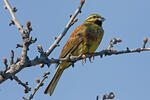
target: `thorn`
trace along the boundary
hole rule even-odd
[[[15,7],[11,10],[13,10],[13,12],[17,12],[17,8]]]
[[[8,6],[4,5],[4,9],[7,9],[7,7]]]
[[[55,41],[57,38],[58,37],[54,37]]]
[[[31,43],[35,43],[37,40],[37,38],[33,39],[35,40],[31,40]]]
[[[16,48],[22,47],[21,48],[24,46],[21,44],[16,44]]]
[[[41,83],[40,86],[43,86],[44,84],[45,83]]]
[[[9,24],[9,26],[14,25],[15,25],[14,21],[12,19]]]
[[[128,52],[129,51],[130,51],[128,47],[126,48]]]
[[[72,16],[73,15],[70,15],[70,19]]]
[[[56,44],[56,46],[61,46],[58,44]]]
[[[37,38],[35,38],[34,41],[37,41]]]
[[[21,59],[21,57],[18,57],[16,61],[16,63],[20,61]]]
[[[48,71],[44,73],[43,77],[44,77],[50,74],[50,72]]]
[[[28,85],[28,81],[24,83],[26,84],[27,85]]]
[[[25,88],[24,93],[27,94],[28,92],[27,88],[26,90]]]

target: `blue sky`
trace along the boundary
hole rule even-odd
[[[74,68],[71,67],[67,69],[64,72],[52,96],[47,95],[43,94],[43,92],[50,79],[55,71],[55,65],[53,65],[49,68],[46,67],[42,69],[36,66],[22,70],[22,71],[16,75],[23,81],[29,81],[29,86],[33,89],[36,85],[35,78],[41,78],[43,73],[47,70],[51,72],[50,78],[46,80],[43,87],[38,91],[33,100],[71,100],[96,100],[96,96],[98,95],[101,97],[106,93],[114,92],[116,96],[114,100],[143,100],[149,98],[150,82],[149,75],[150,77],[150,71],[149,62],[150,52],[142,52],[138,53],[103,57],[104,58],[95,57],[95,60],[91,64],[88,60],[83,66],[80,60],[76,63]],[[78,15],[78,22],[74,24],[67,33],[63,39],[60,44],[61,46],[55,49],[55,51],[50,55],[50,59],[51,57],[58,58],[60,52],[64,44],[67,40],[72,31],[86,19],[90,14],[96,13],[106,18],[106,20],[103,25],[105,33],[101,44],[97,50],[98,51],[105,49],[108,45],[109,41],[113,38],[120,38],[124,41],[122,43],[115,46],[114,48],[119,50],[123,50],[127,47],[131,48],[137,48],[142,47],[144,37],[150,38],[150,18],[149,7],[150,1],[148,0],[86,0],[82,10],[82,13]],[[26,21],[30,20],[32,24],[33,30],[31,33],[32,36],[38,38],[38,41],[30,47],[29,55],[31,59],[32,58],[39,54],[36,48],[40,43],[45,51],[54,41],[54,37],[57,37],[63,30],[69,19],[69,17],[76,9],[79,6],[80,0],[45,0],[44,2],[41,0],[14,0],[10,2],[12,6],[16,6],[18,10],[16,14],[17,18],[22,25],[25,25]],[[20,34],[15,26],[8,26],[8,24],[11,19],[10,15],[8,11],[3,9],[4,2],[1,0],[0,12],[1,24],[0,22],[1,32],[0,43],[1,47],[0,58],[1,62],[0,65],[2,70],[3,68],[2,58],[5,57],[9,58],[11,49],[15,50],[15,58],[21,54],[21,49],[15,49],[17,43],[21,43],[21,38]],[[23,96],[28,97],[30,94],[24,94],[23,87],[18,85],[15,81],[8,80],[0,85],[0,98],[3,100],[8,100],[12,99],[15,100],[22,99]],[[148,42],[147,47],[150,47],[150,42]]]

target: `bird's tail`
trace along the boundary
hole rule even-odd
[[[58,66],[58,67],[52,79],[47,87],[44,92],[45,94],[49,93],[50,97],[51,96],[60,78],[64,70],[60,67],[62,66]]]

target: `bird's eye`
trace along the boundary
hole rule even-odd
[[[93,18],[97,18],[97,16],[93,16]]]

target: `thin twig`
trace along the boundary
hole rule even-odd
[[[18,84],[22,85],[25,89],[24,90],[25,93],[29,93],[27,92],[31,91],[31,87],[30,89],[27,85],[28,85],[28,82],[23,83],[20,79],[19,81],[19,78],[16,76],[12,76],[12,80],[13,79],[18,82]]]
[[[113,46],[114,45],[123,41],[119,38],[112,38],[114,39],[110,40],[109,46],[105,49],[110,50]]]
[[[17,19],[16,20],[15,12],[9,3],[8,0],[3,0],[5,4],[5,6],[9,11],[12,17],[12,20],[20,32],[22,37],[23,35],[24,37],[24,28],[23,30],[21,23],[20,25]]]
[[[71,26],[73,22],[74,24],[76,17],[81,11],[81,9],[84,3],[84,0],[81,0],[80,2],[80,6],[78,8],[71,17],[64,30],[56,39],[54,42],[46,52],[46,54],[48,57],[51,53],[57,46],[61,40],[67,32]]]
[[[110,41],[109,46],[105,49],[99,52],[95,52],[91,54],[83,54],[87,57],[85,58],[90,58],[91,61],[91,57],[100,56],[102,58],[104,54],[106,56],[117,55],[129,53],[133,53],[138,52],[138,53],[144,51],[150,51],[150,48],[145,48],[129,49],[128,47],[124,50],[122,50],[118,51],[114,49],[110,49],[116,44],[118,44],[116,43],[123,41],[120,39],[113,38],[115,39],[111,40]],[[29,66],[33,66],[38,64],[41,63],[50,64],[54,64],[52,63],[58,64],[64,61],[72,62],[73,65],[76,61],[84,59],[83,55],[82,54],[78,56],[71,56],[73,55],[68,56],[65,58],[56,59],[52,58],[50,59],[46,58],[48,59],[42,59],[36,58],[32,60],[31,59]],[[42,48],[41,46],[38,46],[38,49]],[[41,50],[43,49],[39,50],[39,52],[43,52],[43,50]],[[146,46],[146,43],[145,44]]]
[[[37,91],[42,85],[43,87],[43,81],[48,77],[46,76],[50,74],[50,72],[46,72],[46,74],[45,72],[41,81],[40,80],[37,86],[36,86],[29,97],[29,99],[27,100],[31,100]]]
[[[138,49],[124,50],[119,51],[115,50],[103,50],[99,52],[92,53],[92,56],[99,56],[106,55],[104,56],[110,55],[108,56],[113,55],[117,55],[129,53],[133,53],[138,52],[138,53],[144,51],[150,51],[150,48],[136,48]],[[66,58],[54,59],[54,58],[49,60],[49,63],[59,63],[60,61],[63,62],[61,61],[75,62],[79,60],[82,60],[83,59],[82,55],[78,55],[80,56],[70,56],[70,58]],[[90,58],[91,56],[91,54],[85,54],[86,58]]]

